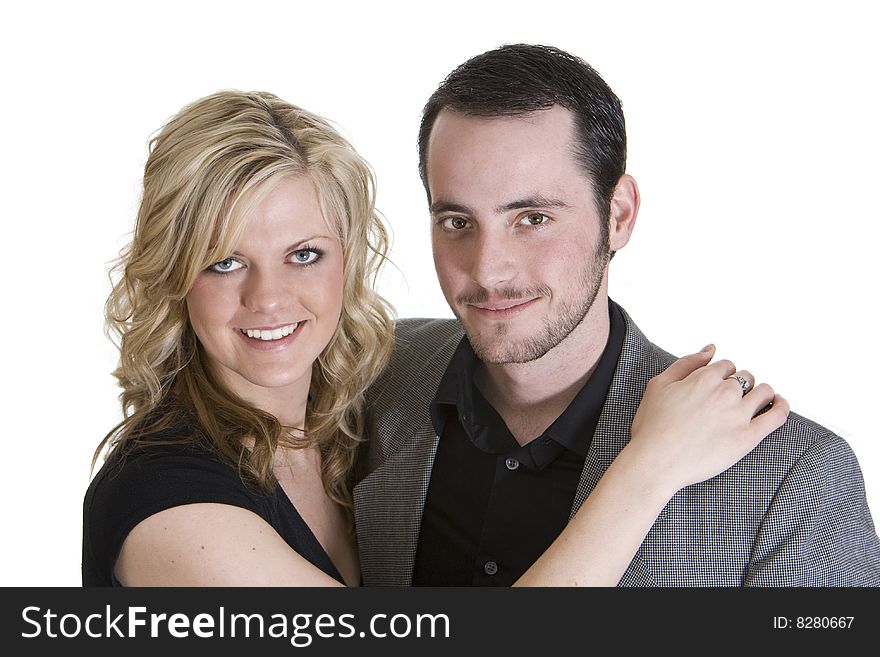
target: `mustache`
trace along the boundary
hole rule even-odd
[[[510,287],[498,288],[491,290],[481,287],[475,290],[465,292],[455,298],[456,303],[461,305],[476,304],[483,304],[487,303],[492,299],[499,299],[519,301],[525,301],[539,297],[551,297],[551,291],[549,287],[545,286],[536,286],[527,288],[514,288]]]

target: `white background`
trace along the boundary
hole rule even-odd
[[[107,269],[133,226],[148,137],[185,103],[222,88],[266,90],[334,120],[377,171],[380,207],[393,229],[395,270],[388,270],[381,287],[403,316],[450,316],[435,280],[431,260],[426,207],[417,173],[415,142],[420,109],[435,86],[455,65],[480,52],[511,42],[549,43],[570,51],[592,63],[623,100],[630,144],[628,170],[640,183],[643,204],[633,239],[611,264],[610,290],[651,339],[674,353],[692,352],[712,340],[723,354],[770,383],[799,411],[847,438],[861,461],[873,515],[880,513],[880,450],[875,429],[878,358],[876,344],[878,118],[876,14],[871,2],[692,2],[358,2],[174,2],[143,3],[18,3],[4,10],[0,161],[3,226],[3,457],[0,585],[79,585],[82,495],[89,481],[92,449],[119,417],[112,371],[117,353],[102,332],[102,306],[108,292]]]

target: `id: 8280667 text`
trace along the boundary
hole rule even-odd
[[[798,617],[792,618],[781,616],[773,616],[773,629],[851,629],[854,620],[854,616],[841,616],[837,617],[833,616]]]

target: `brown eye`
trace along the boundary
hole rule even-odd
[[[535,226],[543,225],[549,222],[549,217],[545,214],[534,212],[526,215],[520,223]]]
[[[453,216],[455,217],[450,217],[442,221],[443,227],[454,230],[461,230],[467,227],[469,222],[466,218],[459,216]]]

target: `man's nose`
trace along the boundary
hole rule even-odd
[[[474,240],[471,267],[471,279],[485,289],[492,289],[509,282],[516,276],[515,246],[512,242],[512,238],[500,231],[481,231]]]
[[[242,290],[242,305],[252,312],[269,315],[276,313],[285,308],[291,293],[290,282],[281,271],[277,272],[269,270],[252,267],[248,274],[247,279]]]

